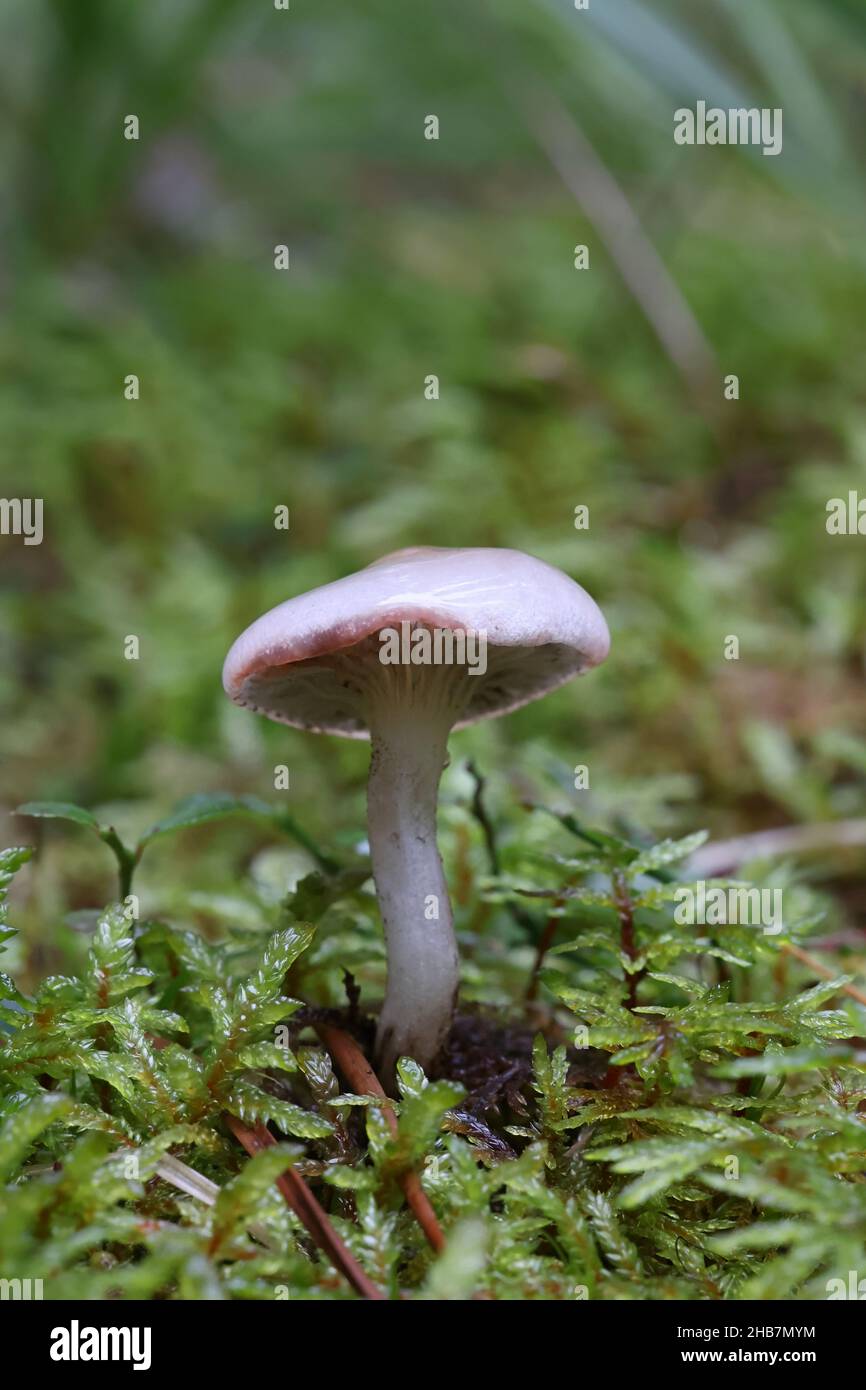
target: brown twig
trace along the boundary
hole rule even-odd
[[[485,785],[485,779],[478,770],[473,760],[469,759],[465,765],[475,784],[471,805],[472,812],[481,828],[484,838],[491,870],[494,875],[498,875],[500,871],[500,864],[494,829],[488,815],[483,797]]]
[[[525,999],[527,1003],[533,1002],[537,994],[540,973],[546,953],[551,947],[560,919],[557,910],[562,905],[563,899],[555,899],[554,910],[548,918],[546,923],[538,940],[535,959],[526,991]]]
[[[791,943],[782,943],[782,949],[796,958],[815,973],[826,979],[834,979],[836,972],[824,965],[809,953],[798,946]],[[849,983],[840,984],[840,991],[848,994],[861,1004],[866,1006],[866,992]]]
[[[641,224],[622,187],[607,168],[575,118],[553,94],[527,78],[525,72],[508,84],[512,98],[523,114],[528,129],[602,240],[622,279],[683,380],[708,424],[714,425],[718,414],[716,382],[721,376],[714,352],[688,303]]]
[[[866,846],[866,819],[850,819],[806,825],[786,826],[762,831],[719,842],[711,842],[697,850],[688,861],[687,868],[690,875],[715,877],[732,871],[750,860],[841,848]]]
[[[386,1094],[376,1074],[354,1038],[343,1030],[331,1024],[317,1023],[315,1028],[321,1039],[331,1052],[339,1069],[355,1094],[375,1096],[387,1100]],[[402,1175],[399,1180],[408,1204],[433,1249],[439,1253],[445,1246],[445,1238],[433,1208],[416,1172],[410,1170]],[[382,1108],[386,1121],[393,1136],[398,1134],[397,1118],[389,1104]]]
[[[613,900],[620,920],[622,953],[630,963],[637,957],[634,922],[634,911],[625,874],[618,870],[612,874]],[[637,988],[643,972],[627,971],[628,990],[627,1007],[633,1010],[637,1002]]]
[[[326,1214],[304,1180],[291,1166],[287,1165],[286,1169],[276,1180],[278,1188],[313,1240],[361,1297],[369,1300],[386,1301],[386,1296],[369,1278],[335,1231]],[[262,1123],[250,1129],[233,1115],[226,1114],[225,1119],[228,1126],[250,1156],[276,1143],[275,1139]]]
[[[733,871],[752,859],[866,845],[866,819],[852,819],[811,825],[781,827],[706,845],[697,851],[688,861],[688,872],[698,875],[716,876]],[[803,948],[791,943],[783,943],[781,948],[822,978],[833,979],[836,972],[823,964]],[[866,1007],[866,992],[852,984],[843,984],[839,989]]]
[[[500,861],[494,828],[485,805],[484,796],[486,781],[471,758],[466,764],[467,770],[473,779],[475,786],[470,808],[481,829],[484,839],[491,874],[498,878],[500,871]],[[526,933],[534,935],[536,928],[535,920],[532,914],[523,911],[516,903],[508,902],[507,907],[509,914],[518,926]]]

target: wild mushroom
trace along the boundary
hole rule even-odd
[[[286,601],[254,622],[233,644],[223,668],[224,689],[235,703],[297,728],[372,740],[368,787],[368,838],[388,957],[387,989],[377,1032],[377,1061],[389,1079],[398,1056],[409,1055],[428,1068],[448,1034],[458,986],[458,960],[448,893],[436,841],[437,792],[451,730],[516,709],[604,660],[610,644],[606,622],[592,598],[564,573],[525,553],[502,549],[411,548],[388,555],[362,571]]]

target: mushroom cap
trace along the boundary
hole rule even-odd
[[[561,571],[534,556],[510,549],[417,547],[393,552],[358,572],[285,601],[252,623],[232,645],[223,668],[223,687],[233,702],[295,727],[358,738],[367,737],[363,672],[375,667],[381,675],[379,633],[387,627],[400,631],[400,624],[486,635],[487,671],[467,677],[467,702],[454,726],[459,727],[514,710],[603,661],[609,650],[609,632],[601,611],[586,591]]]

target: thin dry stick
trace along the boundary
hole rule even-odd
[[[560,919],[555,909],[559,908],[562,904],[562,899],[557,898],[554,903],[554,910],[548,918],[537,944],[535,958],[525,996],[526,1003],[533,1002],[537,995],[540,973],[545,957],[553,942]]]
[[[635,936],[634,909],[625,874],[618,869],[613,875],[613,896],[614,904],[620,920],[621,934],[621,946],[624,957],[630,962],[634,960],[637,954]],[[632,1010],[636,1007],[638,985],[645,971],[628,971],[627,976],[627,1007]]]
[[[732,871],[749,860],[840,848],[866,846],[866,819],[850,819],[807,825],[787,826],[761,831],[719,842],[711,842],[697,850],[690,858],[687,866],[689,873],[711,877]]]
[[[790,943],[782,943],[783,950],[795,957],[817,974],[827,979],[835,979],[836,972],[821,963],[813,956],[800,947]],[[866,992],[851,984],[847,983],[840,985],[840,991],[847,993],[861,1004],[866,1005]]]
[[[590,141],[566,108],[551,93],[524,80],[511,89],[532,134],[602,239],[622,278],[707,420],[714,416],[710,384],[720,376],[715,355],[681,291],[643,229],[625,193],[598,156]]]
[[[287,1203],[298,1217],[317,1246],[322,1250],[360,1296],[369,1300],[386,1301],[386,1297],[369,1278],[335,1231],[324,1211],[302,1177],[289,1164],[276,1181],[277,1186]],[[262,1123],[250,1129],[234,1116],[226,1113],[225,1119],[228,1126],[250,1156],[277,1142]]]
[[[218,1185],[183,1162],[172,1155],[166,1153],[156,1166],[156,1174],[165,1181],[187,1195],[194,1197],[209,1206],[214,1206],[221,1189]],[[251,1222],[248,1228],[249,1233],[260,1243],[271,1249],[276,1248],[274,1240],[262,1222]]]
[[[210,1206],[214,1205],[221,1189],[218,1185],[172,1155],[165,1153],[156,1166],[156,1174],[164,1180],[184,1193],[197,1199]]]
[[[690,873],[714,876],[733,871],[751,859],[866,845],[866,819],[850,819],[813,825],[781,827],[710,844],[700,849],[689,859],[687,867]],[[823,978],[832,979],[836,973],[799,946],[783,942],[783,950],[792,955]],[[851,983],[839,989],[866,1006],[866,992]]]
[[[315,1025],[319,1036],[331,1052],[339,1069],[355,1094],[388,1098],[376,1074],[356,1042],[347,1032],[332,1025],[323,1023]],[[446,1242],[434,1210],[416,1172],[410,1171],[400,1177],[400,1184],[409,1205],[432,1248],[438,1252],[443,1250]],[[398,1129],[397,1121],[392,1109],[386,1104],[383,1112],[392,1134],[396,1136]]]
[[[485,779],[478,770],[474,761],[470,758],[465,765],[475,784],[471,805],[472,812],[481,828],[484,838],[492,874],[498,875],[500,871],[499,858],[494,829],[487,812],[484,800]]]

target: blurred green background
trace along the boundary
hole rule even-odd
[[[290,731],[230,707],[220,689],[220,663],[237,632],[272,604],[406,545],[502,545],[525,549],[571,572],[603,606],[614,638],[607,666],[524,711],[455,736],[444,791],[446,834],[472,791],[462,765],[474,755],[499,820],[531,797],[578,809],[588,820],[654,835],[708,827],[717,834],[860,814],[866,777],[866,538],[826,535],[826,499],[866,488],[866,192],[866,12],[859,0],[596,0],[582,13],[568,0],[351,4],[296,0],[282,13],[266,0],[6,0],[0,15],[2,361],[0,495],[44,497],[44,544],[0,537],[0,791],[4,843],[39,836],[41,857],[23,876],[31,974],[59,964],[54,921],[113,892],[108,852],[75,828],[20,821],[4,814],[26,798],[75,799],[133,834],[187,793],[225,788],[280,799],[321,843],[349,851],[362,833],[367,747]],[[207,912],[269,848],[244,823],[192,832],[150,858],[139,883],[146,907],[164,907],[177,885]],[[784,152],[675,146],[672,111],[697,102],[784,108]],[[847,919],[863,917],[862,864],[834,881]],[[290,766],[291,792],[273,792],[273,766]],[[589,764],[590,792],[573,791],[572,768]],[[275,244],[290,246],[291,270],[274,271]],[[123,399],[126,374],[140,376],[141,400]],[[574,270],[574,246],[590,246],[590,270]],[[739,375],[740,400],[723,399],[726,374]],[[140,140],[123,139],[125,115],[139,116]],[[273,528],[277,505],[291,508],[290,531]],[[126,635],[140,637],[140,660],[124,659]],[[724,660],[726,636],[740,638],[740,661]],[[426,115],[439,116],[439,141],[424,140]],[[441,399],[425,400],[424,377],[436,373]],[[573,526],[577,505],[590,507],[589,530]],[[636,219],[623,235],[622,196]]]

